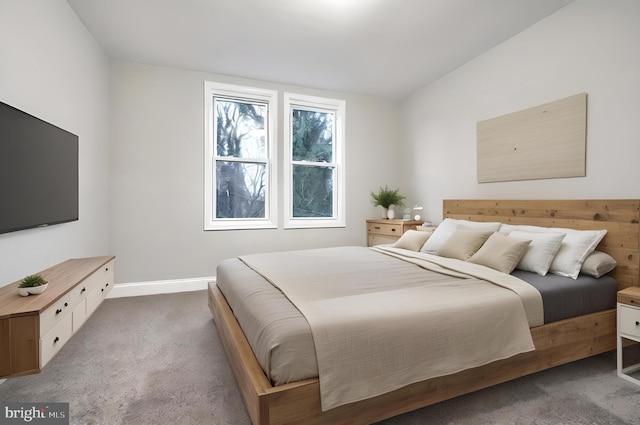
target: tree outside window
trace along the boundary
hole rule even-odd
[[[275,178],[272,171],[274,161],[273,136],[273,113],[276,101],[275,92],[206,82],[205,86],[206,100],[206,146],[207,153],[205,167],[205,229],[210,230],[221,229],[275,227],[274,208]]]
[[[333,217],[333,185],[335,164],[333,156],[333,141],[334,113],[322,112],[292,108],[292,134],[293,190],[293,217]]]
[[[288,111],[284,126],[288,139],[286,150],[289,163],[286,179],[288,197],[287,204],[289,215],[286,220],[285,227],[335,227],[344,226],[344,202],[343,141],[344,101],[285,93],[285,110]]]
[[[216,218],[265,218],[266,164],[267,157],[266,140],[266,116],[267,106],[259,103],[247,103],[215,97],[214,102],[215,107],[216,163]]]

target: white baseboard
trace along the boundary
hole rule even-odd
[[[214,275],[213,277],[207,277],[184,279],[158,281],[138,282],[116,284],[109,293],[106,298],[114,298],[127,297],[184,292],[206,290],[208,282],[215,282],[216,278]]]

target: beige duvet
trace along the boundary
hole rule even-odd
[[[251,255],[241,257],[242,261],[281,290],[304,315],[311,328],[317,356],[323,410],[375,396],[423,380],[456,372],[534,349],[528,327],[542,324],[542,301],[537,290],[517,278],[474,264],[391,248],[340,247],[336,248]],[[404,259],[397,262],[380,261],[380,253]],[[423,273],[423,267],[445,274]]]

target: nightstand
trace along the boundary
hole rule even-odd
[[[617,297],[617,372],[618,376],[636,384],[640,386],[640,287],[630,287],[618,292]]]
[[[416,229],[416,226],[420,226],[423,222],[421,221],[393,219],[394,220],[384,219],[378,220],[367,220],[367,246],[371,246],[383,244],[393,244],[408,230]]]

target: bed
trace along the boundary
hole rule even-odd
[[[279,385],[272,384],[253,352],[227,301],[215,283],[209,285],[209,304],[230,364],[253,424],[315,423],[319,424],[370,423],[561,364],[615,349],[615,310],[611,308],[567,319],[557,320],[530,329],[535,350],[456,373],[419,381],[381,395],[323,411],[321,405],[319,379],[312,377]],[[444,200],[443,205],[443,217],[474,221],[582,229],[604,229],[608,232],[598,246],[598,250],[605,252],[616,260],[617,266],[611,274],[619,287],[638,286],[639,201],[630,200]]]

